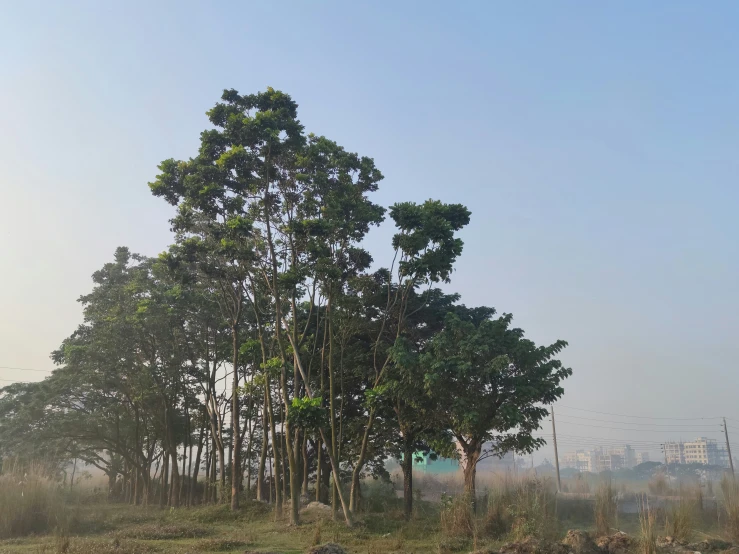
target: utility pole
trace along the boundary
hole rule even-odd
[[[730,468],[732,473],[732,477],[735,477],[733,461],[730,446],[728,435],[728,431],[727,426],[726,419],[724,416],[723,421],[724,431],[725,435],[727,452],[729,459]]]
[[[552,420],[553,436],[553,440],[555,459],[555,464],[557,475],[557,488],[558,492],[561,492],[561,483],[560,470],[558,458],[558,454],[556,432],[555,419],[553,405],[551,411]]]
[[[667,454],[667,447],[665,443],[664,442],[661,446],[662,450],[664,454],[665,462],[665,467],[666,475],[669,482],[669,468]]]

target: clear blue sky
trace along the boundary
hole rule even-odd
[[[562,405],[609,412],[681,417],[733,416],[739,437],[739,217],[739,102],[739,3],[664,1],[653,2],[132,2],[4,2],[0,23],[0,366],[50,368],[49,353],[81,320],[76,298],[90,289],[90,276],[121,245],[152,256],[169,244],[169,207],[146,188],[162,159],[192,156],[206,123],[204,113],[227,87],[250,93],[270,86],[289,92],[300,105],[300,117],[307,130],[330,137],[351,150],[373,157],[386,178],[376,199],[379,203],[436,198],[468,204],[474,214],[451,288],[462,293],[465,303],[491,305],[511,313],[535,341],[569,340],[564,359],[574,370]],[[668,433],[629,432],[574,425],[616,425],[566,417],[562,407],[562,434],[662,441]],[[368,243],[379,263],[388,260],[390,228],[374,231]],[[713,419],[705,430],[676,424],[669,437],[717,436]],[[2,379],[38,379],[44,374],[0,369]],[[572,416],[624,419],[572,411]]]

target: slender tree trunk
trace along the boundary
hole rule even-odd
[[[168,454],[165,450],[162,454],[162,471],[160,493],[160,498],[159,502],[160,508],[164,508],[165,502],[166,497],[167,498],[168,483],[169,465],[169,458]]]
[[[463,470],[464,474],[464,490],[465,494],[472,503],[473,508],[476,512],[477,505],[476,494],[476,467],[481,454],[482,443],[478,441],[470,441],[464,448],[464,455],[465,461]]]
[[[308,446],[307,436],[304,436],[302,442],[302,458],[303,464],[302,487],[302,496],[306,497],[308,496],[309,474],[309,464],[308,451],[307,444]]]
[[[75,458],[73,464],[73,468],[70,483],[70,492],[73,490],[75,474],[76,472],[77,462],[77,458]]]
[[[268,416],[270,429],[273,455],[273,464],[270,464],[270,471],[273,475],[275,492],[275,509],[276,517],[280,517],[282,512],[282,497],[279,485],[279,477],[281,470],[279,447],[276,434],[274,413],[270,390],[270,380],[268,375],[266,379]],[[271,469],[274,464],[274,471]]]
[[[315,498],[317,502],[321,502],[321,494],[322,472],[322,444],[319,438],[316,442],[316,479],[315,494]]]
[[[408,438],[404,437],[404,445],[402,465],[404,498],[404,516],[406,520],[410,520],[413,513],[413,455],[414,457],[413,441]]]
[[[264,404],[262,414],[262,442],[258,469],[256,489],[256,497],[257,501],[264,501],[264,495],[265,470],[268,447],[267,407],[266,392],[266,386],[265,388],[265,393]]]
[[[204,432],[207,432],[204,424],[201,426],[198,438],[198,444],[193,473],[192,472],[191,484],[188,492],[189,496],[188,500],[188,504],[192,506],[194,504],[195,492],[197,488],[198,476],[201,463],[201,458],[204,442]]]
[[[369,442],[370,431],[374,420],[375,411],[372,407],[370,410],[368,422],[364,432],[359,455],[356,465],[352,473],[352,479],[349,504],[350,511],[356,511],[358,499],[361,493],[360,488],[360,476],[363,469],[366,458]]]

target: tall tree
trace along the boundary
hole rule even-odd
[[[493,319],[495,309],[482,307],[470,309],[460,306],[446,317],[444,328],[431,339],[428,350],[420,356],[420,362],[426,371],[426,386],[446,424],[457,440],[463,461],[465,492],[475,499],[476,467],[482,456],[500,456],[510,451],[529,453],[544,444],[544,439],[532,436],[548,413],[545,405],[552,403],[564,393],[560,382],[572,373],[556,357],[568,344],[560,340],[549,346],[537,346],[525,337],[521,329],[511,327],[512,316],[508,314]],[[488,450],[482,450],[487,442]]]

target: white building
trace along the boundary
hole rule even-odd
[[[663,446],[667,463],[672,464],[698,464],[707,465],[728,466],[728,457],[725,450],[719,447],[716,440],[701,437],[689,442],[675,441],[666,442]]]

